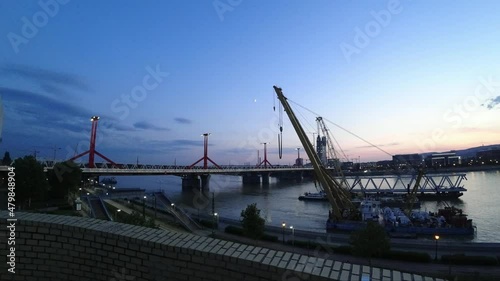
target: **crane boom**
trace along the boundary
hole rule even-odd
[[[407,203],[406,207],[405,212],[407,216],[410,216],[410,214],[416,199],[416,194],[420,184],[420,182],[424,175],[424,173],[423,169],[419,169],[418,172],[418,174],[416,178],[415,184],[411,191],[408,195],[407,199]]]
[[[329,173],[317,155],[304,130],[295,115],[282,91],[282,89],[276,86],[273,86],[279,100],[283,104],[284,110],[287,114],[313,166],[316,177],[322,185],[324,190],[331,205],[332,210],[330,214],[336,219],[342,219],[342,210],[348,209],[349,210],[353,209],[353,205],[350,199],[350,193],[333,177]]]
[[[327,160],[326,164],[328,167],[329,163],[329,159],[333,159],[334,163],[335,175],[340,178],[342,187],[347,187],[348,185],[347,180],[345,177],[344,173],[342,171],[340,164],[340,159],[338,156],[332,141],[333,138],[330,135],[329,130],[326,125],[322,117],[317,117],[316,120],[318,124],[318,126],[321,130],[323,134],[326,138],[327,150]]]

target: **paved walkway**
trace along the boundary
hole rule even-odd
[[[422,263],[406,262],[394,260],[378,259],[372,259],[371,266],[378,268],[401,271],[418,274],[437,276],[454,276],[458,274],[464,276],[472,276],[491,277],[491,280],[500,280],[500,266],[464,266],[429,263]],[[252,245],[278,250],[303,254],[341,262],[347,265],[342,265],[342,267],[354,268],[348,264],[366,265],[370,264],[368,259],[347,255],[343,255],[330,252],[325,249],[305,249],[282,244],[264,241],[257,241],[244,237],[228,234],[221,230],[216,233],[216,237],[222,239]]]
[[[155,224],[161,229],[162,229],[175,232],[188,232],[183,229],[175,226],[166,222],[166,219],[164,214],[157,213],[157,219],[155,220]],[[134,210],[130,208],[125,205],[109,199],[103,200],[103,201],[115,207],[128,214],[131,214]],[[147,210],[147,215],[153,217],[154,214],[150,214],[150,210]]]

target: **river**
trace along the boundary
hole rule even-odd
[[[249,204],[256,203],[268,225],[281,226],[282,222],[297,229],[321,232],[325,232],[325,222],[328,214],[329,202],[298,201],[297,197],[305,192],[317,191],[313,182],[307,181],[300,183],[289,183],[279,182],[272,178],[270,184],[266,186],[258,185],[243,185],[239,176],[212,176],[210,182],[210,190],[202,193],[198,190],[182,191],[180,178],[173,176],[126,176],[117,178],[119,187],[137,187],[144,188],[148,191],[163,190],[176,205],[193,210],[202,214],[208,214],[212,212],[212,195],[214,196],[215,210],[222,217],[238,219],[242,210]],[[500,242],[500,227],[498,215],[500,211],[500,171],[476,171],[467,173],[467,181],[463,181],[464,187],[468,189],[461,198],[448,202],[464,211],[477,227],[477,233],[472,241],[477,242]],[[444,203],[435,201],[423,201],[421,208],[428,211],[436,211],[438,207],[444,207]]]

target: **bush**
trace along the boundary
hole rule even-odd
[[[352,233],[350,239],[350,243],[352,246],[352,253],[357,256],[361,256],[370,258],[375,257],[380,257],[387,253],[390,249],[390,242],[386,232],[384,228],[380,225],[374,222],[368,222],[365,228],[358,231]]]
[[[213,222],[214,221],[206,220],[199,220],[198,222],[203,226],[209,228],[214,228],[214,224],[216,229],[218,226],[218,224]]]
[[[467,256],[463,254],[458,254],[460,255],[443,255],[440,260],[444,263],[449,263],[459,265],[488,265],[493,266],[498,264],[498,259],[494,257],[488,256]]]
[[[352,247],[350,246],[337,246],[339,247],[334,247],[333,250],[335,253],[341,254],[345,254],[349,255],[352,254]]]
[[[256,203],[248,205],[246,209],[241,211],[242,222],[243,232],[245,236],[255,239],[260,239],[264,234],[265,225],[265,221],[260,215],[260,209],[256,208]]]
[[[314,242],[301,240],[294,240],[293,243],[294,246],[301,248],[307,248],[309,249],[314,248],[320,244]],[[291,245],[292,245],[292,240],[288,240],[287,239],[286,244]]]
[[[232,226],[228,226],[225,228],[225,232],[231,234],[242,236],[243,234],[243,229],[239,227]]]
[[[278,236],[271,235],[265,234],[261,237],[261,240],[266,241],[274,242],[278,242]]]
[[[388,259],[394,260],[405,261],[417,262],[426,263],[430,262],[432,258],[431,257],[428,253],[417,252],[405,251],[400,251],[390,250],[390,251],[386,253],[381,257]]]

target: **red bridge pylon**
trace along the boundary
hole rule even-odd
[[[96,133],[97,129],[97,124],[100,117],[96,116],[92,116],[90,120],[91,120],[92,124],[90,141],[90,145],[89,150],[75,156],[68,160],[68,161],[72,161],[83,156],[87,154],[89,154],[89,158],[88,167],[90,168],[94,168],[95,166],[94,160],[95,158],[95,154],[96,154],[105,160],[109,163],[116,167],[118,165],[102,154],[95,150]]]
[[[270,167],[272,167],[272,165],[267,159],[267,143],[262,143],[260,144],[264,144],[264,159],[261,163],[256,166],[259,167],[264,164],[264,168],[267,168],[267,164],[269,164]]]
[[[192,168],[201,161],[203,160],[204,162],[203,168],[206,169],[208,168],[207,163],[208,165],[208,161],[209,161],[215,166],[220,169],[222,169],[222,168],[208,157],[208,136],[211,134],[209,133],[205,133],[201,135],[204,136],[204,156],[188,167],[190,169]]]

